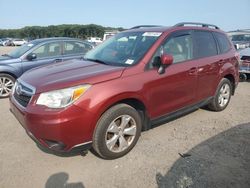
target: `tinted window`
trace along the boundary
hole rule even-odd
[[[226,36],[223,34],[215,32],[215,34],[214,32],[216,38],[218,41],[220,49],[220,53],[224,53],[229,51],[231,47],[231,46]]]
[[[216,43],[213,37],[212,33],[204,31],[196,31],[194,32],[195,46],[194,53],[196,58],[199,58],[212,56],[217,55],[217,50]]]
[[[43,45],[38,48],[32,52],[35,53],[37,56],[37,58],[43,58],[57,56],[61,55],[60,43],[50,43]]]
[[[92,46],[88,44],[83,43],[75,41],[68,41],[64,43],[64,53],[65,55],[78,54],[84,54],[93,48],[92,47]]]

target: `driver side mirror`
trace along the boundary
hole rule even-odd
[[[165,66],[170,65],[173,63],[173,56],[168,54],[162,54],[161,57],[161,61],[162,65],[167,65]]]
[[[31,53],[27,55],[27,60],[31,61],[37,58],[37,55],[35,53]]]
[[[161,74],[165,73],[165,71],[166,67],[172,64],[173,62],[173,56],[168,54],[163,54],[159,57],[160,56],[155,57],[153,64],[153,66],[158,67],[159,67],[158,69],[158,73]]]

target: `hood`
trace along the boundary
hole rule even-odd
[[[1,55],[0,58],[0,63],[7,63],[12,60],[14,59],[10,57],[6,55],[7,56]]]
[[[52,65],[46,66],[41,67],[33,69],[23,74],[19,79],[31,85],[36,88],[36,93],[39,93],[59,89],[78,85],[85,84],[94,84],[110,80],[115,79],[121,76],[122,72],[125,68],[123,67],[118,67],[101,64],[89,61],[77,60],[72,60],[59,63],[53,63]]]
[[[17,58],[12,58],[8,56],[2,56],[1,54],[0,59],[0,66],[2,64],[6,64],[18,62],[21,62],[21,59]]]

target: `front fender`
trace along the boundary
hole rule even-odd
[[[5,73],[10,74],[16,77],[17,78],[21,76],[22,74],[22,67],[21,62],[15,62],[17,63],[5,64],[0,64],[0,73]]]
[[[90,127],[95,127],[99,119],[104,112],[112,106],[116,104],[121,101],[128,99],[134,99],[144,104],[145,108],[148,109],[148,106],[143,94],[143,87],[139,84],[143,84],[141,83],[134,83],[128,84],[123,82],[126,80],[120,79],[118,79],[110,81],[107,82],[94,85],[85,93],[79,101],[74,104],[84,109],[95,115],[94,116],[93,123]]]

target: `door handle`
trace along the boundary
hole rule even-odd
[[[189,75],[192,75],[196,73],[197,72],[197,68],[195,67],[192,68],[188,71]]]

